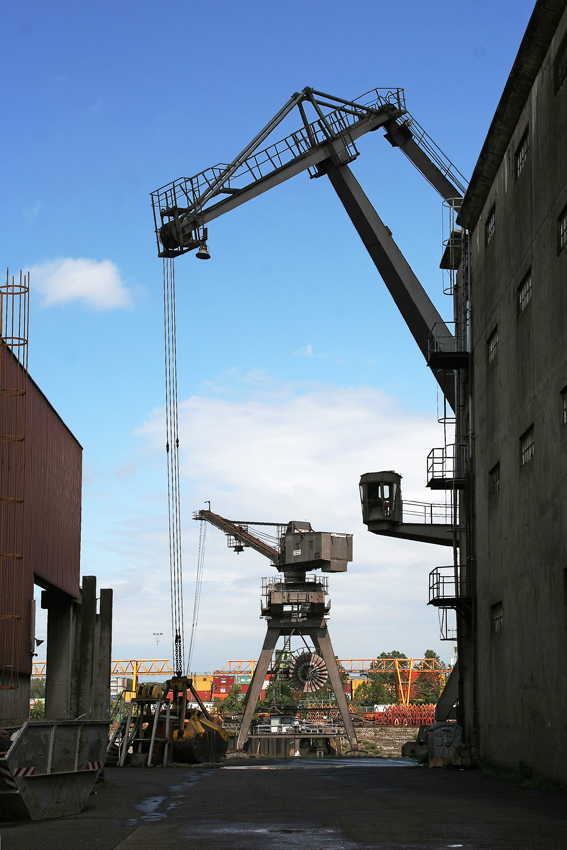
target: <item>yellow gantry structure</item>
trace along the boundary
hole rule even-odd
[[[398,691],[401,703],[407,706],[410,702],[412,680],[417,674],[426,673],[447,675],[451,671],[434,658],[375,658],[373,659],[338,659],[337,664],[340,672],[351,674],[366,675],[374,673],[392,673],[396,675]],[[143,659],[137,660],[130,659],[111,661],[111,676],[131,676],[133,680],[133,689],[135,690],[137,678],[141,676],[154,675],[159,676],[175,675],[168,659]],[[231,660],[216,672],[222,674],[253,674],[256,660]],[[42,677],[46,676],[46,661],[33,663],[32,677]]]

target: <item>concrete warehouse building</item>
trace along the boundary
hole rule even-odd
[[[460,715],[467,737],[483,760],[515,768],[521,758],[537,773],[567,781],[567,726],[564,714],[567,703],[567,347],[567,16],[565,0],[538,0],[458,214],[452,267],[457,269],[454,297],[456,325],[468,328],[469,366],[459,370],[459,405],[457,413],[457,455],[462,465],[461,527],[465,529],[460,548],[460,575],[453,607],[457,608],[460,676]]]

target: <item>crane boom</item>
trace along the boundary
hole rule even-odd
[[[431,339],[435,349],[454,350],[454,338],[435,307],[348,167],[359,154],[354,142],[366,133],[382,128],[388,141],[403,152],[443,199],[458,207],[466,189],[466,180],[407,111],[403,89],[376,89],[354,101],[343,100],[308,87],[295,94],[231,164],[214,166],[192,178],[179,179],[151,193],[159,257],[174,257],[198,248],[201,256],[206,256],[207,223],[303,171],[314,177],[328,176],[424,356],[428,359]],[[303,123],[302,128],[263,150],[258,150],[273,131],[297,107]],[[455,383],[453,373],[430,366],[451,408],[455,410]],[[315,112],[315,121],[308,122],[306,107]]]
[[[159,256],[176,256],[196,248],[204,238],[204,225],[305,170],[314,178],[326,172],[319,165],[329,159],[337,165],[347,164],[359,156],[354,141],[368,132],[383,128],[387,139],[393,146],[399,147],[445,200],[462,197],[467,188],[465,179],[406,109],[403,89],[375,89],[354,101],[347,101],[306,87],[301,93],[295,93],[285,105],[230,164],[218,164],[190,178],[180,178],[151,193],[158,250]],[[299,110],[304,126],[300,129],[258,153],[258,149],[296,106]],[[316,121],[308,122],[305,109],[308,103],[316,113]],[[219,201],[210,202],[224,194],[228,196]]]
[[[202,510],[195,513],[193,518],[197,520],[205,520],[217,528],[270,559],[273,563],[277,562],[279,555],[279,551],[260,539],[254,535],[241,525],[237,524],[232,521],[218,515],[209,510]],[[285,528],[285,523],[281,525]]]

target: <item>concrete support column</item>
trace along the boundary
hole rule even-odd
[[[73,598],[60,591],[43,591],[41,597],[41,607],[47,610],[47,646],[46,665],[47,669],[45,701],[45,715],[47,719],[68,719],[70,715],[70,697],[73,612],[74,602]]]
[[[99,612],[96,616],[95,627],[95,654],[93,674],[93,699],[92,703],[93,719],[110,719],[110,682],[112,635],[113,595],[112,589],[101,589],[100,594]]]
[[[96,614],[96,577],[89,576],[83,578],[79,604],[75,605],[73,629],[72,667],[70,697],[70,707],[71,717],[75,719],[81,717],[92,718],[92,701],[94,677],[95,628]]]

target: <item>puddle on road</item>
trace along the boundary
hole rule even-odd
[[[155,796],[149,797],[134,806],[142,813],[139,817],[126,820],[125,823],[128,826],[136,826],[142,824],[155,823],[164,819],[184,801],[184,792],[186,792],[202,778],[212,771],[202,771],[197,775],[194,774],[187,776],[183,783],[167,787],[168,796]]]
[[[268,765],[247,764],[243,765],[224,765],[221,770],[264,770],[297,769],[338,768],[368,767],[379,768],[384,767],[411,768],[419,766],[417,760],[408,758],[368,758],[344,759],[297,759],[284,760]]]
[[[353,842],[346,838],[338,828],[314,826],[299,828],[284,824],[272,824],[268,827],[257,824],[236,824],[224,826],[215,826],[210,824],[205,827],[196,824],[188,831],[183,833],[183,837],[190,838],[197,842],[199,840],[218,843],[219,850],[226,845],[234,850],[297,850],[363,850],[364,846],[357,842]]]

